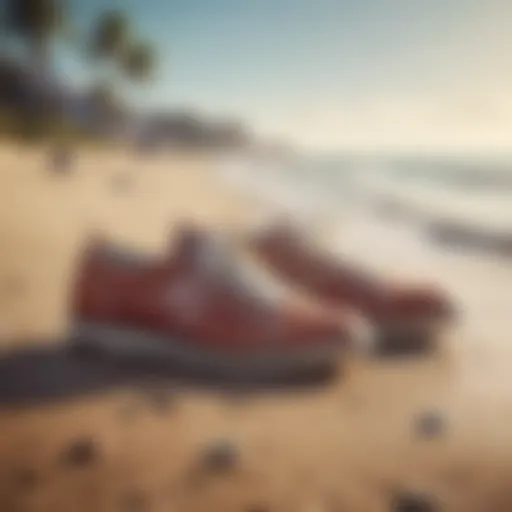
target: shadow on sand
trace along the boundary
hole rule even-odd
[[[235,383],[204,374],[195,374],[189,370],[185,371],[181,368],[167,363],[152,363],[129,360],[116,360],[73,350],[68,345],[55,348],[39,348],[20,351],[4,357],[0,358],[0,406],[22,406],[64,400],[119,388],[146,386],[149,382],[165,385],[231,392],[256,392],[295,391],[323,385],[331,381],[334,376],[332,372],[324,372],[303,373],[287,377],[286,381],[254,382],[247,380]]]

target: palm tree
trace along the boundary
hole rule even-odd
[[[88,54],[101,72],[106,72],[107,76],[106,81],[112,86],[115,78],[119,76],[118,73],[134,82],[140,83],[150,78],[155,66],[155,53],[153,47],[148,43],[134,41],[130,20],[122,10],[110,10],[101,14],[94,27],[88,45]]]
[[[97,62],[113,64],[119,64],[122,54],[128,46],[131,36],[130,23],[128,18],[123,11],[117,10],[110,10],[101,14],[93,30],[89,44],[89,56]]]
[[[129,46],[122,59],[122,66],[125,74],[133,83],[142,83],[151,78],[154,72],[156,63],[156,55],[153,46],[146,42],[137,42]]]
[[[64,26],[66,4],[64,0],[5,0],[4,11],[5,30],[24,43],[34,65],[40,72],[46,74],[50,66],[51,42],[62,30]]]
[[[63,34],[67,19],[66,0],[4,0],[3,9],[3,24],[6,37],[21,41],[34,70],[37,83],[33,105],[34,109],[27,117],[25,126],[29,133],[34,134],[41,131],[49,113],[47,109],[47,100],[50,90],[50,75],[53,71],[52,66],[52,43],[56,37]]]
[[[123,56],[121,63],[124,74],[131,82],[137,85],[140,85],[148,81],[153,75],[156,63],[156,57],[154,47],[148,42],[139,41],[131,44]],[[138,141],[144,144],[143,139]]]
[[[103,124],[118,123],[123,103],[120,98],[121,85],[120,80],[127,79],[131,82],[139,84],[150,78],[155,66],[155,55],[152,45],[134,40],[130,19],[122,10],[110,10],[101,14],[94,26],[89,40],[87,44],[87,52],[97,72],[97,77],[92,94],[96,101],[98,119],[104,118]]]
[[[123,10],[109,10],[100,14],[93,26],[89,38],[86,42],[86,50],[90,60],[96,71],[96,79],[91,89],[91,98],[97,122],[101,124],[110,123],[115,117],[116,107],[120,105],[117,83],[123,55],[130,42],[131,36],[131,22]]]

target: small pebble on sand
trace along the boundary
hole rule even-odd
[[[271,512],[269,507],[263,504],[252,504],[248,506],[245,512]]]
[[[406,494],[402,494],[395,497],[391,511],[394,512],[437,512],[440,510],[435,501],[425,494],[407,493]]]
[[[27,491],[36,487],[39,481],[39,476],[37,472],[33,469],[28,468],[24,468],[17,471],[14,476],[15,485],[22,490]]]
[[[434,438],[442,436],[445,433],[446,427],[445,421],[443,415],[438,411],[426,411],[416,417],[414,426],[417,434],[425,438]]]
[[[133,490],[126,493],[122,500],[122,505],[120,510],[123,512],[144,512],[150,509],[150,499],[146,494],[141,491]]]
[[[84,438],[75,441],[67,447],[62,455],[62,462],[68,466],[78,467],[90,465],[96,461],[98,457],[98,451],[97,446],[93,439],[89,438]]]
[[[50,165],[51,171],[57,174],[68,174],[74,171],[74,166],[75,154],[71,148],[65,145],[60,145],[53,147],[49,155]]]
[[[210,471],[217,472],[225,472],[233,469],[237,464],[240,456],[238,447],[233,441],[226,439],[222,439],[213,442],[207,446],[204,452],[202,460],[204,468]]]
[[[127,192],[132,188],[133,182],[132,176],[128,174],[124,173],[119,174],[114,176],[111,183],[113,190],[117,192]]]

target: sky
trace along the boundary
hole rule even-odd
[[[512,141],[512,0],[102,0],[74,0],[71,10],[79,31],[83,32],[105,7],[121,7],[131,15],[136,30],[155,44],[159,54],[159,67],[153,83],[133,93],[134,101],[145,107],[191,108],[207,114],[239,117],[264,136],[280,138],[302,147],[320,150],[355,149],[429,150],[486,148],[490,150],[507,148]],[[61,55],[62,69],[78,82],[86,80],[87,70],[75,51],[69,50]]]

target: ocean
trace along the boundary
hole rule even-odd
[[[397,214],[401,212],[425,223],[440,223],[456,225],[461,229],[473,230],[483,235],[512,238],[512,160],[467,161],[463,159],[389,158],[385,159],[346,157],[332,158],[302,159],[278,161],[234,160],[223,165],[223,178],[231,185],[261,200],[267,207],[311,218],[321,218],[327,215],[332,216],[356,209],[369,209],[388,217],[393,211]]]
[[[342,157],[338,158],[268,161],[237,158],[221,163],[221,177],[225,183],[248,196],[260,206],[257,215],[263,218],[286,214],[300,221],[311,230],[321,234],[330,251],[356,262],[388,279],[409,281],[432,282],[448,290],[460,306],[462,317],[458,329],[464,331],[464,347],[485,342],[501,348],[495,352],[497,360],[503,356],[503,346],[512,347],[509,333],[512,302],[512,161],[491,159],[467,162],[462,159],[378,159]]]

